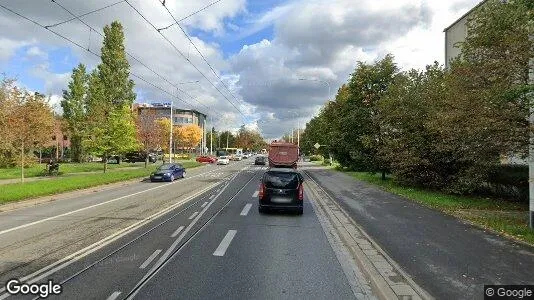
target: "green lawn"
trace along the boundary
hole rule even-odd
[[[137,178],[147,177],[156,167],[156,165],[150,165],[147,169],[143,168],[138,169],[122,170],[106,173],[95,173],[79,175],[75,175],[66,177],[58,177],[53,179],[23,183],[18,183],[1,185],[0,204],[42,196],[49,195],[106,184]],[[194,161],[185,161],[181,162],[186,168],[191,168],[200,166],[201,164]]]
[[[372,174],[364,172],[344,172],[355,178],[375,185],[386,191],[399,195],[424,205],[444,212],[450,214],[479,226],[528,243],[534,246],[534,231],[528,227],[528,205],[520,203],[481,197],[453,195],[441,192],[428,190],[420,188],[408,187],[400,185],[389,178],[384,181],[380,179],[380,174]]]
[[[100,162],[90,162],[86,163],[61,163],[59,169],[60,175],[72,173],[85,172],[99,171],[103,170],[103,164]],[[37,177],[43,175],[43,171],[46,167],[46,164],[38,164],[32,167],[24,169],[24,175],[26,178],[31,177]],[[7,179],[20,178],[21,174],[20,168],[5,168],[0,170],[0,179]],[[108,169],[117,169],[127,167],[144,167],[144,162],[134,163],[128,163],[124,162],[120,164],[108,164]]]

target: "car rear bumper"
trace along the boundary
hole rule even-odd
[[[283,210],[284,209],[301,209],[303,206],[303,201],[298,200],[286,203],[279,203],[273,202],[266,200],[259,200],[259,204],[260,208],[277,209]]]
[[[156,178],[152,176],[150,177],[150,181],[155,182],[159,182],[170,181],[170,176],[163,176],[159,178]]]

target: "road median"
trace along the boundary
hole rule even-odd
[[[372,240],[348,215],[341,206],[339,206],[309,175],[306,184],[315,201],[315,206],[329,221],[345,246],[349,251],[358,265],[363,274],[370,283],[374,293],[381,299],[432,299],[434,298],[414,282],[380,247],[377,243]]]
[[[2,206],[8,203],[16,202],[33,198],[52,195],[89,188],[141,178],[146,178],[150,173],[154,171],[154,167],[148,168],[134,169],[104,173],[95,173],[74,175],[65,177],[59,177],[49,180],[37,181],[22,183],[5,184],[1,186],[2,190],[0,194],[0,210],[3,210]],[[192,168],[201,166],[202,164],[191,161],[181,162],[186,168]]]

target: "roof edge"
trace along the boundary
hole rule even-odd
[[[470,14],[479,7],[489,1],[490,0],[482,0],[482,1],[465,13],[442,31],[445,32],[455,25],[461,20],[463,19]]]

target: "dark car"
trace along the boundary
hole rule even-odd
[[[259,156],[255,158],[254,164],[257,165],[266,165],[267,161],[267,158],[264,156]]]
[[[166,163],[157,168],[157,170],[150,175],[150,179],[152,182],[157,181],[168,181],[172,182],[177,178],[184,178],[186,175],[186,171],[184,167],[180,164],[174,163]]]
[[[263,213],[270,209],[288,209],[295,210],[299,215],[303,213],[303,184],[304,180],[302,175],[294,169],[288,168],[273,168],[265,172],[261,180],[260,186],[258,194],[259,200],[259,212]]]
[[[145,162],[147,155],[148,157],[148,161],[154,164],[157,160],[157,155],[154,153],[137,152],[130,152],[125,155],[125,161],[132,163],[137,162]]]

